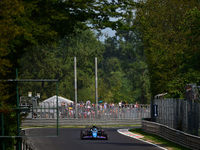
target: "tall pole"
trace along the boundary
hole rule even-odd
[[[95,57],[95,94],[96,106],[95,104],[96,108],[95,110],[96,118],[98,118],[98,84],[97,71],[97,57]]]
[[[19,95],[18,86],[18,82],[16,82],[16,87],[17,101],[17,136],[20,136],[20,114],[19,99]],[[18,149],[16,150],[21,150],[21,145],[20,140],[21,139],[17,138],[17,147]],[[16,69],[16,79],[18,79],[18,69]]]
[[[58,80],[56,83],[56,103],[57,101],[56,105],[57,109],[56,108],[57,112],[57,137],[59,134],[59,130],[58,129],[59,123],[58,125],[59,121],[59,115],[58,102]],[[53,103],[53,105],[54,105],[54,104]],[[54,109],[53,108],[53,110],[54,110]]]
[[[74,57],[74,73],[75,87],[75,114],[77,120],[78,118],[77,105],[77,76],[76,63],[76,57]]]

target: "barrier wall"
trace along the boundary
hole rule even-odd
[[[22,139],[21,150],[36,150],[35,145],[34,147],[33,143],[31,143],[28,139],[24,138],[26,139]]]
[[[158,123],[145,120],[142,120],[142,128],[145,132],[153,134],[155,134],[173,142],[184,146],[193,149],[200,149],[200,137],[189,134],[186,133],[169,127]]]

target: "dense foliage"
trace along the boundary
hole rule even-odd
[[[90,27],[98,29],[109,27],[114,29],[118,29],[122,26],[121,21],[126,14],[120,12],[116,12],[121,10],[130,11],[130,0],[122,1],[112,1],[102,0],[98,1],[94,0],[66,0],[68,1],[58,0],[1,0],[0,3],[0,35],[1,39],[0,44],[0,56],[1,60],[0,65],[0,79],[16,79],[15,68],[17,68],[24,73],[19,72],[20,77],[35,78],[58,78],[61,82],[59,87],[63,96],[68,96],[72,98],[71,86],[73,81],[70,77],[72,77],[72,62],[75,54],[78,59],[78,62],[82,68],[79,72],[80,78],[78,83],[80,88],[84,86],[88,87],[79,92],[92,96],[93,90],[91,87],[93,80],[93,67],[92,63],[95,55],[101,60],[102,58],[99,49],[104,50],[98,41],[90,40],[90,47],[81,41],[83,38],[78,39],[78,35],[74,40],[74,42],[80,45],[73,45],[73,42],[69,45],[67,50],[63,49],[66,45],[62,45],[57,41],[70,41],[72,37],[86,29]],[[16,87],[15,83],[1,82],[0,85],[1,98],[0,111],[4,114],[5,135],[16,135],[16,112],[10,112],[16,105]],[[50,84],[40,83],[43,88],[48,87],[50,90],[54,87]],[[109,18],[110,17],[120,17],[119,20],[110,22]],[[6,144],[7,149],[13,146],[11,142],[7,141]],[[20,83],[20,94],[24,94],[22,86],[25,83]],[[44,93],[43,97],[48,97],[50,92],[49,90],[48,92]],[[35,90],[34,88],[38,87],[38,83],[32,86],[31,90]],[[67,55],[63,55],[60,49]],[[85,59],[91,59],[85,63]],[[76,52],[72,51],[77,47]],[[27,66],[23,65],[24,60]],[[91,46],[97,46],[97,49],[93,47]],[[50,70],[55,71],[53,74]],[[66,66],[62,64],[66,62]],[[57,51],[54,54],[53,50]],[[71,75],[67,76],[69,72]],[[68,55],[68,49],[70,52]],[[30,62],[26,62],[27,59]],[[85,67],[86,71],[83,70]],[[77,51],[82,49],[82,51]]]
[[[15,68],[19,68],[19,78],[38,78],[59,79],[59,95],[74,100],[74,57],[77,57],[78,97],[78,101],[94,100],[95,96],[94,63],[94,58],[98,57],[98,84],[99,100],[118,103],[120,101],[131,103],[149,103],[150,97],[158,94],[167,92],[169,97],[177,98],[178,97],[184,98],[184,85],[191,83],[200,84],[200,70],[199,66],[200,54],[200,5],[199,0],[188,1],[184,0],[147,0],[135,2],[131,0],[98,0],[33,0],[0,0],[0,8],[0,79],[16,79]],[[5,131],[5,135],[16,135],[16,112],[12,111],[16,104],[16,84],[9,82],[0,82],[0,93],[1,97],[0,106],[0,112],[4,115]],[[55,84],[51,83],[39,82],[37,83],[20,83],[20,96],[26,95],[29,91],[41,93],[40,101],[52,96],[56,93]],[[108,38],[103,42],[99,41],[90,28],[98,30],[106,28],[109,27],[116,30],[116,37]],[[119,18],[111,22],[110,17]],[[12,140],[6,141],[6,145],[10,144]]]
[[[94,61],[95,57],[98,57],[98,61],[101,61],[104,48],[101,42],[97,40],[93,33],[89,30],[84,31],[78,31],[77,36],[73,37],[70,35],[66,36],[55,45],[49,45],[33,47],[33,49],[29,51],[25,54],[21,60],[21,70],[22,74],[21,78],[40,79],[59,79],[59,95],[74,100],[74,57],[76,57],[77,63],[78,96],[80,97],[80,101],[90,99],[94,99]],[[56,94],[55,84],[46,82],[44,83],[38,83],[33,85],[30,83],[24,83],[21,90],[22,95],[27,95],[28,91],[36,91],[41,93],[41,100],[43,100]]]
[[[75,36],[67,36],[54,45],[47,45],[34,47],[24,55],[20,61],[22,66],[20,70],[22,78],[59,79],[59,95],[60,95],[69,99],[74,100],[74,57],[77,57],[77,69],[78,91],[78,101],[82,101],[86,102],[88,99],[95,103],[95,77],[94,58],[98,57],[98,75],[99,83],[98,90],[99,100],[109,102],[118,103],[120,100],[128,103],[133,103],[137,101],[140,103],[148,103],[150,99],[149,92],[149,84],[147,66],[144,61],[142,50],[136,50],[137,42],[135,41],[129,43],[120,39],[118,41],[115,37],[107,39],[104,44],[97,39],[93,32],[89,30],[83,31],[78,30]],[[34,91],[42,93],[41,94],[40,102],[41,101],[56,94],[55,84],[43,82],[41,83],[25,83],[21,84],[20,95],[26,96],[29,91]],[[134,54],[131,54],[131,49],[135,48]]]
[[[199,62],[200,51],[199,50],[199,32],[200,28],[199,23],[199,13],[200,5],[199,0],[190,1],[184,0],[172,0],[164,1],[152,0],[148,0],[143,3],[141,2],[137,12],[137,20],[139,24],[142,33],[144,44],[144,49],[149,70],[150,76],[151,88],[151,92],[152,96],[161,93],[167,92],[169,97],[180,98],[178,97],[184,98],[184,87],[186,84],[193,83],[200,84],[200,77]]]

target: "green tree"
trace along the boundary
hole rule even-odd
[[[191,74],[192,76],[190,77],[191,81],[192,82],[200,84],[199,76],[199,72],[200,68],[199,69],[200,51],[200,44],[198,41],[200,40],[200,36],[198,33],[200,29],[200,9],[199,11],[200,5],[198,8],[196,7],[193,9],[189,10],[187,14],[186,15],[185,20],[184,20],[181,28],[185,34],[186,36],[186,40],[187,50],[185,51],[186,59],[183,60],[183,64],[184,63],[188,66],[182,68],[183,70],[187,69],[187,73]]]
[[[95,91],[94,84],[94,58],[98,56],[98,61],[101,61],[103,52],[104,52],[104,47],[100,41],[98,41],[94,34],[90,30],[82,31],[78,30],[76,36],[70,36],[72,35],[67,36],[54,45],[42,46],[35,47],[24,55],[20,62],[22,67],[21,70],[22,74],[21,77],[24,78],[47,78],[47,79],[51,78],[59,80],[59,95],[66,97],[70,99],[74,100],[74,56],[77,60],[77,68],[78,90],[78,95],[81,101],[85,101],[88,99],[94,100],[95,94],[94,89]],[[53,89],[55,92],[55,85],[48,83],[38,83],[42,88],[37,89],[37,87],[35,84],[31,86],[26,85],[22,90],[26,89],[26,92],[22,92],[23,94],[27,93],[27,90],[34,89],[34,88],[42,93],[41,101],[53,95],[52,94]]]
[[[0,52],[1,64],[0,68],[1,72],[1,78],[3,79],[7,78],[14,79],[15,77],[15,73],[13,68],[20,68],[20,60],[26,52],[33,51],[35,48],[39,50],[40,45],[45,45],[49,44],[56,43],[59,38],[63,38],[65,35],[69,35],[78,33],[74,31],[78,28],[81,29],[86,29],[88,28],[87,24],[92,24],[92,27],[100,28],[104,28],[108,26],[116,29],[121,27],[123,25],[118,21],[112,22],[109,20],[109,16],[116,17],[123,17],[123,13],[116,11],[120,9],[123,10],[128,10],[131,0],[121,1],[108,1],[102,0],[98,1],[92,0],[69,0],[65,1],[61,0],[11,0],[1,0],[0,4],[1,8],[0,21],[0,27],[1,47]],[[0,87],[1,91],[1,95],[6,95],[1,103],[3,106],[1,110],[6,108],[7,106],[11,105],[12,108],[16,101],[16,89],[14,85],[9,85],[8,87],[1,83]],[[60,60],[54,60],[53,62],[55,67],[59,66]],[[45,61],[49,58],[45,52],[38,51],[46,57]],[[8,122],[6,128],[7,126],[6,132],[10,132],[9,127],[11,127]],[[60,74],[55,72],[55,78],[60,78]],[[43,71],[39,71],[40,75],[46,77]],[[16,123],[9,117],[7,117],[8,120],[13,121],[12,125]],[[46,64],[44,62],[44,65],[38,68],[44,68]],[[39,76],[37,74],[34,78]],[[31,74],[30,77],[34,77]]]
[[[183,97],[184,93],[184,85],[188,84],[188,78],[183,78],[182,75],[183,72],[180,72],[178,68],[183,67],[183,56],[185,58],[188,47],[185,41],[186,37],[182,30],[180,29],[182,22],[185,18],[188,11],[196,6],[199,6],[199,2],[195,1],[190,2],[185,0],[180,1],[176,0],[162,1],[149,0],[144,3],[141,2],[137,12],[137,20],[139,23],[139,28],[142,33],[143,37],[144,45],[144,49],[148,65],[150,76],[151,90],[152,96],[161,93],[168,92],[168,96],[177,97]],[[185,69],[181,71],[186,71]]]
[[[106,50],[104,54],[104,59],[102,62],[101,67],[103,71],[101,77],[107,86],[105,88],[107,93],[107,97],[105,97],[106,101],[112,102],[116,102],[122,101],[130,103],[133,103],[137,101],[141,103],[148,103],[150,100],[149,82],[147,64],[145,63],[145,59],[142,47],[142,42],[140,36],[141,36],[136,29],[132,28],[128,28],[125,30],[121,30],[117,31],[118,38],[114,37],[112,38],[108,38],[105,42],[105,46]]]
[[[104,65],[102,69],[103,71],[101,75],[100,74],[100,78],[103,78],[104,81],[107,86],[103,87],[102,86],[104,93],[102,94],[106,93],[108,94],[103,97],[101,95],[102,93],[98,94],[101,96],[101,100],[103,100],[107,102],[114,102],[116,103],[122,100],[124,98],[122,98],[123,96],[120,90],[121,90],[122,85],[122,81],[123,73],[121,71],[121,65],[119,59],[115,57],[110,57],[107,59],[103,60]]]
[[[15,23],[16,18],[18,18],[18,16],[24,12],[24,10],[19,1],[15,0],[1,0],[0,3],[0,8],[1,6],[0,13],[0,61],[0,79],[8,79],[12,76],[9,75],[13,72],[11,68],[13,65],[12,61],[9,59],[9,55],[12,51],[13,53],[13,48],[9,41],[13,40],[16,36],[22,34],[22,28]],[[15,135],[16,131],[16,112],[13,112],[12,108],[16,105],[15,97],[14,92],[16,90],[15,85],[10,82],[2,82],[1,80],[0,85],[0,98],[1,96],[0,105],[0,113],[3,114],[4,124],[4,135],[8,136],[9,135]],[[14,144],[14,140],[11,138],[7,138],[4,142],[5,146],[8,150],[13,148]],[[3,145],[3,141],[1,137],[0,142],[0,149],[1,149]],[[2,136],[2,126],[0,126],[0,133]]]
[[[143,46],[142,35],[141,33],[136,26],[136,22],[134,18],[130,19],[131,18],[128,18],[125,24],[126,24],[127,28],[126,30],[120,30],[116,33],[119,37],[119,41],[118,39],[119,45],[119,50],[121,54],[122,67],[124,72],[125,72],[127,78],[130,82],[130,84],[132,92],[132,102],[147,103],[151,102],[150,101],[150,90],[149,92],[150,87],[149,78],[149,74],[147,65],[145,61],[145,58]]]
[[[198,41],[199,41],[200,36],[198,35],[198,31],[200,28],[199,24],[200,18],[200,14],[197,6],[193,9],[191,9],[186,13],[185,18],[181,23],[180,30],[183,32],[184,36],[183,40],[184,42],[185,48],[183,52],[176,57],[180,60],[179,68],[177,69],[177,73],[178,75],[170,82],[169,86],[172,90],[173,88],[173,93],[177,93],[178,96],[183,97],[184,97],[185,90],[184,92],[184,86],[190,83],[195,83],[198,85],[200,84],[200,80],[199,63],[200,54],[199,47],[200,46]]]
[[[103,64],[104,70],[108,76],[110,70],[112,71],[112,69],[108,67],[107,66],[107,70],[105,64],[115,57],[119,60],[114,63],[115,67],[119,65],[118,70],[113,72],[117,72],[117,71],[121,72],[121,78],[118,80],[122,81],[120,90],[121,92],[121,97],[117,98],[126,101],[130,103],[136,102],[136,101],[140,103],[149,103],[150,99],[150,89],[149,74],[147,64],[145,61],[145,58],[143,46],[142,33],[138,28],[137,25],[137,21],[134,16],[134,11],[131,12],[127,12],[128,15],[126,17],[123,21],[123,28],[118,30],[117,29],[116,35],[117,37],[110,38],[105,41],[106,53],[105,51],[104,57],[105,59]],[[110,81],[107,75],[106,80]],[[112,75],[116,75],[118,74],[114,74]],[[125,89],[122,88],[126,88],[125,92]]]

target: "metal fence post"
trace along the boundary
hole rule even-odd
[[[19,95],[18,86],[18,82],[16,82],[16,90],[17,96],[16,94],[17,98],[17,136],[20,136],[20,115],[19,100]],[[21,145],[20,140],[21,139],[17,138],[17,149],[20,150],[21,150]],[[16,69],[16,79],[18,79],[18,69]]]
[[[1,124],[2,136],[4,136],[4,124],[3,113],[1,113]],[[2,149],[5,150],[5,146],[4,137],[2,140]]]

